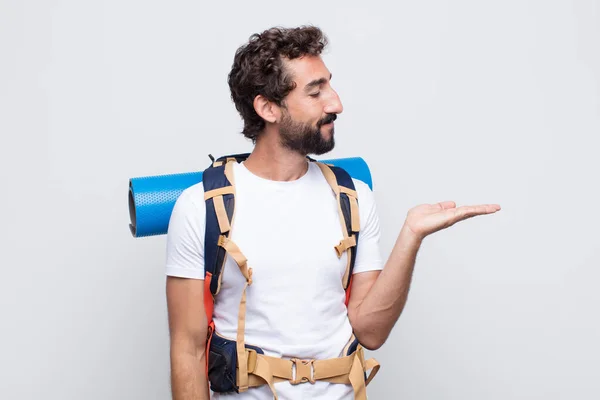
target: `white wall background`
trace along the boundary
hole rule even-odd
[[[332,40],[326,59],[346,110],[337,123],[338,147],[329,157],[363,156],[371,165],[382,222],[384,254],[388,255],[408,209],[418,204],[450,199],[462,204],[500,203],[501,213],[469,220],[428,238],[421,249],[408,304],[387,344],[373,355],[384,365],[369,391],[371,399],[545,399],[600,399],[600,234],[599,189],[600,83],[600,1],[527,1],[299,2],[101,1],[0,1],[0,145],[2,277],[0,281],[0,399],[170,399],[164,274],[165,236],[134,240],[128,230],[127,187],[129,177],[203,170],[208,156],[252,149],[239,133],[242,124],[229,98],[226,79],[235,51],[252,33],[276,25],[318,24]]]

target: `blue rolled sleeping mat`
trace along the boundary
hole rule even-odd
[[[130,231],[135,238],[166,234],[173,207],[180,194],[186,189],[202,181],[202,172],[188,172],[175,174],[131,178],[129,182],[129,192],[128,199],[130,219]],[[372,189],[372,181],[370,171],[366,162],[359,157],[318,160],[318,161],[340,167],[347,171],[353,178],[363,181]]]

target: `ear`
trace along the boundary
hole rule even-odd
[[[254,108],[258,115],[262,118],[267,122],[271,123],[275,123],[279,121],[281,114],[280,107],[278,106],[261,95],[257,95],[254,100],[253,104]]]

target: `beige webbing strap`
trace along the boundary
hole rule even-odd
[[[246,298],[246,289],[252,282],[251,276],[252,274],[252,268],[246,270],[246,282],[243,290],[239,308],[238,321],[238,328],[236,340],[236,346],[239,369],[239,391],[243,392],[249,389],[249,385],[248,366],[247,353],[245,349],[244,333],[245,329]]]
[[[238,327],[236,339],[236,348],[238,363],[238,372],[237,376],[239,391],[242,392],[247,391],[249,387],[248,360],[248,352],[246,351],[244,338],[245,328],[246,300],[246,290],[252,283],[252,269],[247,266],[247,259],[236,244],[225,235],[219,236],[218,245],[224,248],[227,254],[234,259],[246,281],[242,293],[239,307],[238,318]],[[219,221],[220,228],[222,233],[229,231],[230,227],[223,202],[222,193],[214,199],[215,208]],[[234,158],[227,158],[224,172],[231,185],[231,193],[235,193],[233,170],[233,163],[237,160]]]
[[[351,209],[351,228],[353,232],[359,232],[360,228],[360,221],[358,209],[358,196],[356,191],[346,187],[338,185],[335,175],[331,169],[325,164],[317,163],[321,169],[327,181],[336,195],[338,202],[340,202],[340,193],[344,193],[348,195]],[[348,234],[341,209],[341,204],[339,204],[341,215],[340,216],[343,223],[343,230]]]
[[[368,385],[380,369],[380,365],[375,359],[371,358],[371,359],[365,361],[364,366],[364,370],[367,371],[371,370],[371,371],[364,385]]]
[[[213,202],[218,222],[220,228],[220,232],[223,233],[229,232],[230,228],[229,218],[228,218],[225,207],[223,198],[222,194],[213,198]]]
[[[336,246],[335,247],[338,257],[338,258],[342,256],[343,252],[350,248],[354,246],[356,246],[356,239],[354,235],[352,236],[344,239],[340,241],[340,243]]]
[[[347,194],[349,199],[351,210],[351,228],[353,232],[358,232],[360,229],[360,221],[358,211],[358,196],[356,191],[343,186],[339,186],[340,192]]]
[[[357,192],[356,191],[351,189],[344,186],[339,186],[340,192],[345,193],[352,197],[357,198],[358,198]]]
[[[233,163],[229,162],[225,165],[224,173],[230,185],[219,189],[215,189],[205,193],[205,199],[214,198],[213,202],[220,230],[222,234],[230,233],[226,236],[231,236],[231,226],[233,222],[235,214],[235,203],[234,206],[233,214],[230,221],[226,211],[223,199],[223,195],[232,194],[235,196],[235,188],[232,167],[233,169]],[[224,274],[222,270],[218,277],[217,289],[214,295],[217,295],[220,291],[222,280]],[[225,268],[227,253],[223,260],[222,268]],[[217,244],[221,246],[221,241]],[[241,254],[241,253],[238,248],[238,253]]]
[[[235,194],[235,190],[233,186],[227,186],[220,188],[211,190],[207,192],[205,192],[204,196],[205,200],[207,200],[213,197],[220,196],[228,194]]]
[[[319,162],[315,163],[319,166],[325,178],[336,195],[336,197],[339,197],[340,189],[339,185],[337,184],[337,180],[333,171],[325,164]]]
[[[274,386],[275,381],[275,374],[272,372],[270,363],[261,355],[257,354],[256,357],[256,362],[254,366],[250,365],[249,370],[251,371],[252,375],[249,376],[249,387],[258,387],[263,385],[266,383],[270,388],[274,396],[274,400],[279,400]]]
[[[357,244],[355,235],[349,236],[346,234],[344,239],[335,247],[338,257],[341,257],[344,251],[348,250],[347,268],[344,274],[343,281],[344,289],[346,289],[349,282],[349,277],[352,253],[353,249]],[[358,232],[360,228],[358,209],[358,204],[355,191],[340,186],[340,190],[347,194],[350,202],[351,212],[351,228],[353,232]],[[348,232],[344,221],[342,221],[344,232]],[[340,204],[340,213],[341,211],[341,200],[337,199]]]
[[[204,196],[205,200],[213,198],[213,202],[219,225],[221,233],[225,233],[229,231],[231,227],[224,203],[223,195],[230,194],[235,194],[235,189],[233,185],[228,186],[206,192]]]
[[[355,355],[351,354],[352,355],[324,360],[314,360],[314,377],[318,380],[324,380],[344,378],[350,373]],[[347,377],[346,382],[347,384]]]
[[[364,372],[371,370],[369,375],[365,382],[365,386],[367,386],[375,376],[380,369],[380,365],[376,359],[372,358],[368,360],[365,360],[364,355],[364,348],[360,345],[357,350],[357,355],[360,359],[363,371]],[[364,380],[364,373],[363,378]]]
[[[275,382],[288,381],[293,384],[321,381],[332,383],[352,385],[356,400],[366,400],[366,388],[379,369],[379,363],[373,359],[364,361],[364,349],[360,345],[352,355],[324,360],[309,360],[285,359],[258,354],[252,350],[246,350],[248,362],[247,369],[249,374],[248,387],[257,387],[268,384],[276,400],[278,398],[274,386]],[[237,382],[239,387],[241,380],[239,376],[241,371],[238,368],[238,377]],[[365,374],[367,370],[372,370],[366,381]],[[293,373],[294,364],[296,369],[295,377]]]
[[[235,159],[230,159],[225,166],[225,168],[224,172],[226,177],[229,181],[233,188],[235,184],[233,173],[233,165],[234,163],[229,161],[235,161]]]
[[[246,279],[249,279],[246,269],[247,265],[247,260],[237,245],[231,240],[225,236],[221,235],[218,240],[218,245],[222,247],[226,250],[227,254],[233,258],[238,266],[239,266],[242,273]]]
[[[349,379],[354,391],[355,399],[360,400],[366,399],[366,392],[364,376],[364,370],[361,363],[361,359],[358,355],[358,352],[362,350],[360,347],[355,354],[352,367],[349,374]]]
[[[349,196],[349,200],[351,209],[351,228],[353,232],[359,232],[360,230],[360,220],[359,215],[358,202],[356,197]]]
[[[252,284],[252,268],[248,268],[247,264],[247,260],[237,245],[231,240],[222,234],[217,243],[226,250],[227,254],[234,259],[246,281],[241,297],[238,316],[238,328],[236,340],[239,374],[239,390],[242,392],[248,389],[249,385],[248,380],[248,362],[244,339],[246,304],[246,288]]]
[[[351,256],[352,246],[349,246],[349,235],[341,205],[340,192],[343,190],[349,197],[351,206],[352,222],[351,220],[352,229],[358,228],[354,231],[358,231],[359,225],[358,204],[353,205],[353,199],[356,200],[356,192],[349,189],[338,185],[337,180],[334,173],[328,165],[319,162],[315,163],[319,166],[325,178],[335,194],[338,207],[338,211],[341,225],[342,225],[343,240],[335,248],[337,253],[339,248],[345,247],[344,251],[348,250],[347,264],[343,279],[343,286],[345,290],[349,282],[349,276],[351,261]],[[352,196],[350,192],[354,192]]]
[[[371,381],[379,370],[380,366],[378,362],[374,359],[364,360],[364,348],[359,345],[354,355],[355,355],[352,367],[348,376],[351,385],[352,385],[356,399],[366,400],[366,387]],[[365,381],[365,372],[371,369],[371,372]]]
[[[235,195],[235,190],[232,169],[232,163],[228,162],[225,166],[224,173],[230,184],[231,185],[205,192],[204,196],[205,200],[213,199],[213,204],[221,235],[231,231],[231,225],[233,222],[233,216],[232,214],[231,222],[227,213],[224,202],[223,195]],[[220,291],[223,275],[222,270],[218,277],[217,289],[213,296],[216,296]],[[213,163],[213,166],[218,166],[224,164],[220,161]],[[224,267],[226,262],[226,255],[223,259],[222,267]]]
[[[252,284],[252,268],[248,268],[247,264],[247,260],[237,245],[231,240],[225,236],[221,235],[218,242],[219,246],[223,247],[230,256],[234,259],[246,281],[243,289],[239,307],[238,318],[238,327],[236,339],[236,345],[239,373],[239,388],[240,392],[246,391],[249,387],[248,368],[248,356],[245,347],[244,335],[245,329],[246,299],[246,288]]]

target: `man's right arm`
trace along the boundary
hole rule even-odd
[[[173,400],[209,400],[209,392],[206,374],[206,345],[208,329],[208,324],[204,308],[204,280],[196,279],[182,278],[167,276],[166,290],[170,336],[171,383]]]

